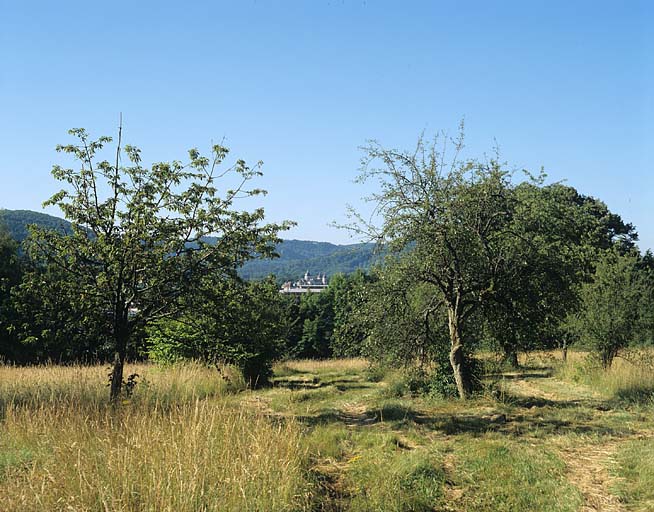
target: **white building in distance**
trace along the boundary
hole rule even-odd
[[[324,291],[328,286],[327,281],[327,277],[325,273],[319,273],[315,276],[310,276],[308,269],[303,278],[295,282],[288,281],[288,282],[283,283],[279,293],[290,294],[315,293]]]

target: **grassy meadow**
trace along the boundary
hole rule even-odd
[[[372,370],[365,360],[295,361],[277,364],[273,388],[251,391],[231,368],[211,369],[191,364],[165,368],[148,365],[129,366],[125,374],[139,374],[132,395],[116,405],[107,404],[106,367],[0,367],[0,510],[23,511],[589,511],[654,510],[654,371],[619,358],[608,373],[592,366],[581,353],[571,353],[565,365],[558,354],[538,354],[521,359],[522,369],[488,376],[487,391],[469,401],[410,396],[399,372]]]

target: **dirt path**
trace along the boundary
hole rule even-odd
[[[584,498],[584,504],[580,510],[584,512],[620,512],[625,510],[618,497],[610,492],[610,488],[616,483],[618,479],[610,475],[608,468],[615,463],[614,456],[623,440],[612,440],[597,444],[586,444],[574,447],[563,448],[558,453],[567,466],[569,481],[579,489]]]
[[[338,414],[339,419],[349,427],[358,427],[370,425],[377,422],[377,417],[369,413],[366,406],[360,403],[353,402],[344,404],[343,405]]]
[[[652,432],[641,431],[618,437],[608,435],[572,445],[564,440],[558,448],[558,454],[567,466],[568,479],[581,493],[584,499],[580,512],[621,512],[626,510],[618,497],[609,491],[620,480],[611,474],[610,467],[616,464],[615,455],[623,444],[635,439],[654,436]],[[541,398],[556,404],[577,403],[580,407],[587,406],[592,410],[606,401],[599,395],[583,385],[565,383],[552,377],[541,379],[532,379],[526,377],[513,380],[510,385],[511,391],[526,398]]]

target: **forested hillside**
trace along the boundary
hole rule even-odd
[[[280,257],[273,260],[251,260],[244,265],[240,272],[245,279],[258,279],[273,273],[278,279],[296,279],[308,270],[312,273],[325,273],[332,275],[339,273],[347,274],[359,269],[368,269],[374,258],[374,244],[335,245],[330,243],[295,240],[286,240],[277,246],[277,251]]]
[[[326,242],[295,240],[286,240],[278,245],[276,250],[280,257],[275,259],[253,260],[246,263],[240,270],[241,276],[246,279],[261,279],[273,273],[280,280],[297,279],[308,270],[313,273],[325,273],[332,275],[339,273],[347,274],[359,269],[368,269],[373,258],[374,244],[361,244],[339,245]],[[6,225],[11,236],[20,243],[28,236],[27,225],[32,224],[60,231],[70,231],[70,223],[63,219],[46,214],[27,210],[0,210],[0,221]],[[215,242],[215,238],[205,237],[208,242]]]
[[[68,232],[72,229],[69,222],[63,219],[50,215],[29,210],[14,210],[0,209],[0,220],[7,228],[10,234],[16,241],[21,242],[28,236],[28,231],[27,226],[31,224],[35,224],[41,227],[61,231]]]

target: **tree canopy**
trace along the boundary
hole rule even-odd
[[[133,146],[121,146],[120,131],[113,162],[98,157],[100,151],[113,140],[109,136],[91,140],[85,129],[70,130],[77,143],[58,146],[57,151],[72,156],[80,166],[74,169],[55,165],[51,173],[65,187],[43,204],[59,207],[72,225],[73,232],[70,236],[34,227],[27,246],[33,258],[57,269],[76,290],[70,297],[90,306],[92,315],[100,321],[111,342],[114,353],[111,387],[112,400],[120,394],[123,368],[128,343],[132,335],[150,322],[180,314],[189,302],[185,300],[206,275],[236,280],[236,268],[256,255],[272,256],[278,233],[290,224],[264,224],[264,210],[242,211],[235,210],[235,200],[264,194],[263,190],[247,187],[250,181],[261,174],[261,161],[251,168],[241,159],[229,166],[224,164],[230,150],[222,145],[214,145],[210,157],[202,156],[197,149],[190,149],[186,164],[179,161],[155,163],[148,167],[142,165],[141,151]],[[23,286],[38,293],[42,276],[35,273]],[[214,245],[206,244],[202,239],[209,235],[217,237]],[[128,164],[121,163],[126,155]]]
[[[456,140],[426,142],[422,137],[413,152],[387,149],[374,142],[366,147],[359,181],[377,181],[380,189],[368,198],[374,203],[379,222],[376,226],[355,213],[355,222],[351,228],[367,234],[389,249],[394,263],[381,270],[378,291],[370,295],[368,311],[384,328],[370,327],[379,337],[375,342],[402,344],[406,357],[429,354],[437,360],[442,352],[442,331],[447,332],[449,339],[449,359],[459,397],[466,398],[474,387],[474,363],[470,356],[481,339],[490,337],[516,365],[516,350],[529,348],[537,340],[554,335],[567,312],[578,306],[580,285],[590,279],[598,252],[612,249],[629,251],[637,237],[634,228],[596,199],[578,194],[573,188],[558,184],[543,186],[544,175],[533,176],[526,172],[524,181],[516,183],[514,174],[497,157],[481,160],[460,158],[463,142],[462,136]],[[394,332],[394,342],[383,333]],[[388,314],[374,315],[375,310],[384,311]]]

